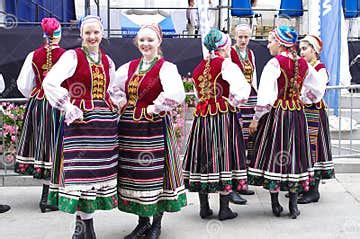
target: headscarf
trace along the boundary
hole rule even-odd
[[[294,46],[297,41],[298,35],[298,34],[294,28],[293,27],[285,26],[279,26],[275,28],[271,33],[280,44],[286,47],[290,47]]]
[[[163,37],[162,31],[159,25],[155,23],[150,23],[152,24],[148,24],[142,25],[139,31],[140,31],[147,28],[148,29],[149,29],[155,32],[160,42],[162,41],[162,35]]]
[[[212,52],[218,49],[222,49],[226,47],[227,45],[231,44],[231,40],[229,36],[226,34],[218,30],[213,28],[209,32],[205,37],[203,41],[204,46],[210,51],[208,52]]]
[[[92,15],[88,15],[86,16],[82,18],[81,17],[80,24],[80,34],[82,34],[82,30],[85,24],[96,22],[99,23],[101,30],[103,31],[104,28],[100,17]]]
[[[317,54],[320,54],[321,50],[322,50],[323,44],[322,40],[318,37],[314,35],[307,35],[306,37],[301,40],[301,42],[308,42],[313,48]]]
[[[236,33],[241,30],[248,31],[250,34],[251,32],[251,28],[248,24],[244,23],[241,23],[237,25],[235,29],[235,33]]]
[[[54,18],[43,18],[41,22],[41,26],[44,34],[42,35],[46,38],[60,38],[61,36],[61,24]]]

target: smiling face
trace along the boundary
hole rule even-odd
[[[247,30],[238,30],[236,33],[236,43],[240,50],[245,50],[247,47],[249,43],[250,37],[250,32]]]
[[[91,22],[85,24],[82,29],[81,35],[83,42],[83,44],[91,50],[97,50],[101,42],[103,36],[103,32],[99,23],[97,22]]]
[[[138,33],[136,39],[137,46],[139,50],[145,59],[150,60],[154,58],[154,57],[158,55],[159,49],[161,43],[156,33],[152,30],[148,28],[142,28]]]
[[[301,41],[300,44],[300,55],[305,58],[307,62],[311,62],[312,60],[316,59],[316,53],[312,46],[306,41]]]

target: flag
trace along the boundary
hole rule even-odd
[[[342,85],[346,86],[350,85],[351,76],[350,75],[348,59],[347,30],[342,9],[341,0],[314,0],[309,2],[309,14],[310,26],[314,26],[309,29],[309,34],[320,36],[323,41],[323,49],[320,57],[322,62],[325,63],[329,76],[329,86],[335,86]],[[338,115],[338,103],[340,95],[340,90],[328,90],[325,96],[325,99],[331,109],[333,107],[335,115]]]

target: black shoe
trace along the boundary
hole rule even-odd
[[[158,239],[160,237],[161,231],[161,222],[163,214],[164,213],[162,213],[158,215],[153,217],[153,222],[150,229],[147,233],[145,239]]]
[[[278,200],[278,197],[279,193],[270,193],[271,197],[271,201],[272,209],[273,214],[277,217],[280,217],[282,210],[283,212],[283,208],[280,204]]]
[[[242,190],[238,191],[239,194],[244,195],[253,195],[256,193],[252,190],[246,189],[248,190]]]
[[[233,191],[229,194],[230,202],[232,203],[241,205],[245,205],[247,202],[247,200],[243,198],[237,193]]]
[[[208,198],[208,194],[199,193],[200,207],[200,217],[203,219],[205,219],[213,215],[213,211],[210,208]]]
[[[226,195],[221,195],[220,193],[220,208],[218,216],[218,219],[222,221],[223,220],[233,219],[233,218],[237,217],[238,214],[231,211],[230,207],[229,209],[229,204],[231,197],[231,195],[230,194]]]
[[[85,238],[83,239],[96,239],[96,235],[94,229],[93,223],[93,219],[89,219],[87,220],[83,220],[83,221],[85,224],[85,229],[86,227],[85,234]]]
[[[318,189],[319,187],[320,180],[316,179],[318,180],[315,180],[315,186],[310,189],[310,191],[303,193],[302,197],[299,199],[297,201],[298,204],[306,204],[316,202],[318,202],[320,198],[320,194]]]
[[[96,239],[96,236],[93,225],[93,219],[83,220],[78,216],[76,218],[76,222],[74,234],[73,233],[72,239]]]
[[[11,209],[10,206],[6,205],[0,205],[0,213],[3,213],[9,211]]]
[[[312,191],[306,192],[304,193],[302,197],[297,200],[297,203],[300,204],[307,204],[311,203],[318,202],[320,198],[320,194],[317,192],[315,192],[311,190]]]
[[[294,193],[290,192],[289,195],[289,209],[290,213],[289,215],[292,219],[296,219],[298,215],[299,216],[300,215],[300,211],[298,210],[297,203],[297,193]]]
[[[289,193],[288,191],[285,195],[286,198],[289,198]],[[303,193],[298,193],[298,197],[302,197],[303,195]]]
[[[85,223],[81,220],[80,216],[76,216],[76,220],[74,234],[73,232],[72,239],[84,239],[85,237]]]
[[[151,227],[150,220],[148,217],[139,217],[138,224],[132,232],[128,235],[123,238],[126,239],[134,239],[141,238],[148,232]]]
[[[49,191],[49,185],[47,185],[43,184],[41,199],[39,205],[40,208],[42,213],[45,213],[47,210],[52,211],[56,211],[59,209],[55,206],[49,205],[47,204]]]

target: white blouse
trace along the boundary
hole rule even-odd
[[[269,111],[271,107],[275,102],[278,96],[278,91],[277,80],[281,73],[280,64],[276,58],[272,58],[265,66],[263,70],[261,75],[257,99],[256,112],[253,119],[258,119],[264,114]],[[318,76],[318,72],[308,63],[309,70],[303,82],[301,93],[301,99],[306,103],[314,103],[319,102],[322,98],[325,92],[326,87],[326,83],[322,82],[324,79]],[[309,94],[313,96],[312,100],[308,96]]]
[[[239,67],[239,66],[232,62],[230,58],[225,58],[225,59],[222,64],[222,70],[221,68],[222,78],[229,83],[230,87],[229,91],[231,95],[234,95],[235,99],[239,101],[247,101],[248,98],[250,94],[251,88],[247,81],[246,80],[244,75]]]
[[[72,105],[70,102],[69,93],[67,89],[61,86],[62,82],[63,82],[74,74],[77,66],[78,62],[77,56],[75,50],[67,50],[60,58],[56,64],[52,68],[48,73],[43,82],[43,88],[46,96],[49,102],[53,107],[57,107],[61,110],[65,110],[69,104]],[[108,59],[110,67],[110,84],[115,78],[115,65],[111,58],[106,55]]]
[[[166,100],[174,101],[180,104],[184,101],[185,97],[185,91],[183,85],[182,79],[179,73],[175,64],[165,61],[162,66],[160,70],[159,75],[160,80],[163,90],[157,98],[153,102],[155,108],[164,111],[168,111],[172,110],[176,106],[166,104]],[[124,64],[117,69],[116,74],[115,80],[110,83],[108,92],[109,91],[112,100],[117,106],[121,102],[126,100],[126,93],[125,84],[128,78],[128,73],[130,62]],[[139,72],[137,68],[136,73]]]
[[[17,80],[17,86],[20,92],[28,99],[33,89],[36,85],[36,81],[35,74],[32,67],[32,61],[34,53],[34,50],[27,55],[27,56],[24,62]]]

